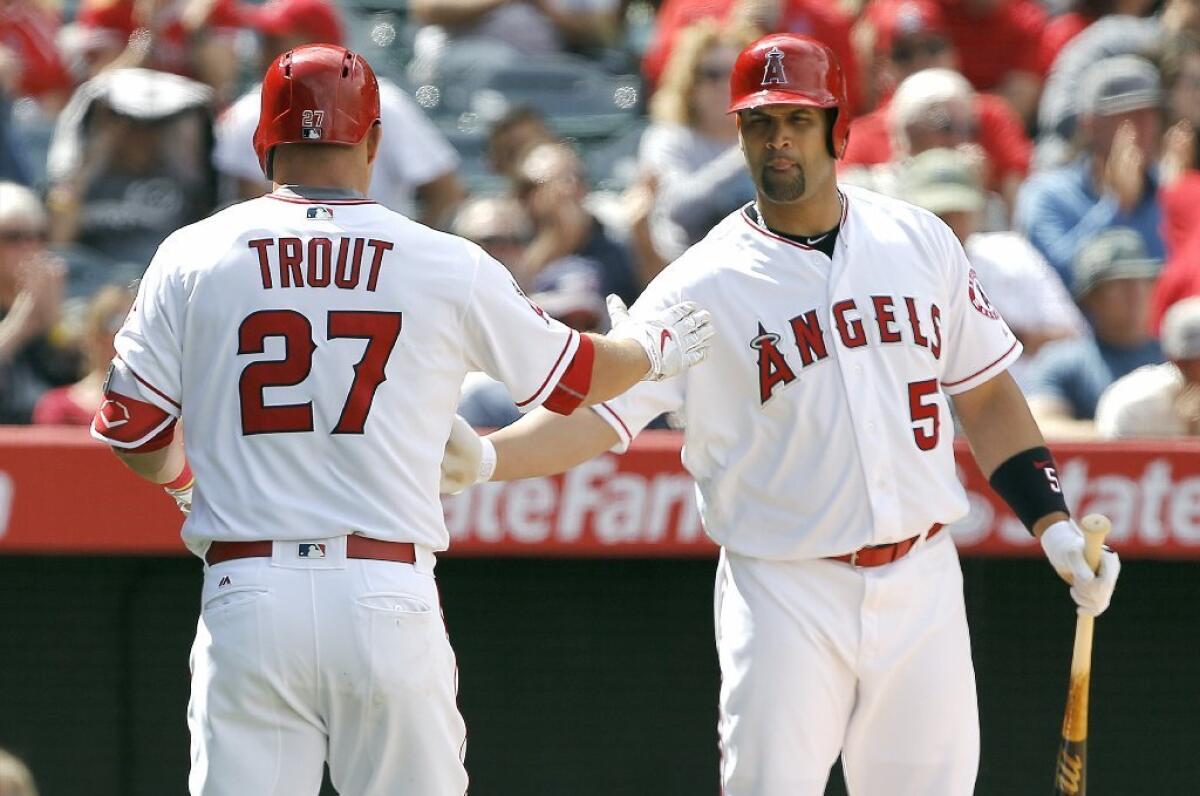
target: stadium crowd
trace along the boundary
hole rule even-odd
[[[339,42],[363,53],[382,79],[384,143],[370,197],[425,223],[473,239],[510,269],[535,302],[576,329],[605,329],[604,295],[613,291],[630,303],[657,272],[754,195],[727,107],[729,73],[738,50],[766,31],[793,31],[817,36],[837,52],[847,75],[854,119],[839,179],[900,197],[939,215],[957,235],[993,302],[1025,345],[1015,374],[1048,438],[1200,435],[1200,0],[551,0],[271,0],[261,5],[219,0],[0,0],[0,423],[88,423],[135,280],[165,236],[221,206],[268,191],[250,143],[258,113],[257,79],[274,55],[305,42]],[[510,398],[487,378],[469,378],[460,411],[477,425],[503,425],[517,415]]]

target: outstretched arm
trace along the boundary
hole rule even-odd
[[[550,475],[565,471],[604,452],[619,442],[618,434],[593,411],[581,409],[565,416],[538,408],[511,425],[481,439],[462,417],[456,417],[445,450],[441,471],[441,492],[453,494],[481,481],[503,481]]]

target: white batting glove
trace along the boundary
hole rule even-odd
[[[650,368],[641,380],[660,381],[675,376],[705,359],[714,333],[709,312],[690,301],[677,304],[646,320],[635,319],[630,316],[624,302],[613,293],[606,298],[612,329],[607,335],[615,339],[633,339],[641,345],[650,362]]]
[[[164,486],[164,491],[174,499],[179,509],[185,516],[190,514],[192,500],[194,480],[180,488],[174,489]]]
[[[1063,580],[1072,585],[1070,592],[1080,614],[1098,616],[1109,606],[1120,570],[1120,559],[1116,553],[1106,548],[1102,553],[1097,571],[1093,573],[1084,556],[1084,535],[1072,520],[1064,520],[1055,523],[1045,530],[1041,537],[1040,542],[1049,562]]]
[[[450,435],[447,441],[441,466],[440,493],[445,494],[458,494],[471,485],[489,480],[496,467],[496,453],[494,445],[487,438],[479,436],[465,419],[457,414],[454,419]]]

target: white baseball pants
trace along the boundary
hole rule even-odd
[[[327,760],[333,783],[342,796],[463,796],[468,786],[464,767],[465,727],[456,705],[456,662],[443,624],[430,553],[421,550],[417,565],[345,558],[344,539],[312,540],[326,545],[323,558],[301,557],[296,543],[275,542],[273,557],[236,559],[206,567],[200,619],[191,655],[192,691],[188,711],[191,745],[190,793],[194,796],[317,796]]]
[[[831,560],[779,562],[748,558],[722,551],[715,589],[716,640],[722,676],[719,733],[722,749],[721,776],[724,796],[821,796],[839,751],[850,796],[968,796],[973,793],[979,757],[979,731],[975,684],[958,557],[949,533],[944,533],[889,565],[859,569]]]

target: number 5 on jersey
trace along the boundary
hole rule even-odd
[[[295,404],[265,405],[263,391],[267,387],[295,386],[306,380],[311,371],[313,354],[316,348],[309,319],[301,313],[291,310],[263,310],[248,315],[239,327],[239,354],[262,354],[265,350],[265,341],[272,337],[283,338],[284,359],[252,362],[243,369],[239,382],[239,394],[243,435],[307,432],[314,431],[313,401]],[[362,357],[354,367],[354,377],[332,434],[362,434],[377,389],[386,379],[385,368],[397,341],[402,325],[402,313],[367,311],[329,311],[327,321],[327,340],[352,338],[368,340]]]

